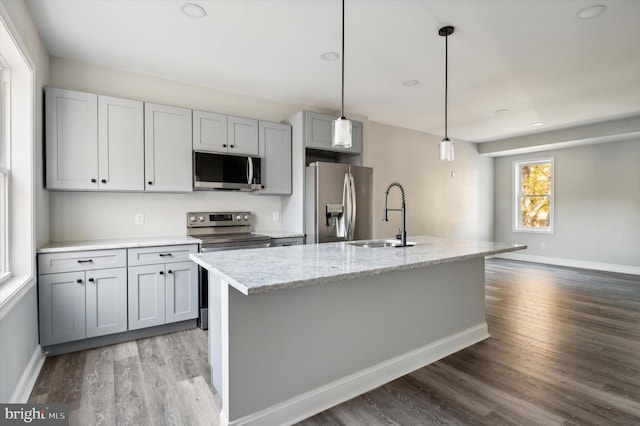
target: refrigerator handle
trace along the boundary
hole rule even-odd
[[[342,213],[338,219],[336,230],[336,237],[341,238],[348,241],[349,229],[349,185],[348,174],[345,174],[343,185],[343,192],[342,203],[343,209]]]
[[[354,239],[355,230],[356,222],[356,210],[357,206],[355,182],[352,174],[349,172],[350,186],[350,205],[351,203],[350,212],[350,216],[351,214],[349,225],[349,233],[350,231],[349,239],[352,240]]]

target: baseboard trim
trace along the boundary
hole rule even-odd
[[[503,253],[501,254],[495,255],[495,257],[513,260],[562,266],[577,268],[594,270],[635,275],[640,275],[640,266],[626,265],[587,261],[573,259],[550,257],[517,253]]]
[[[45,360],[45,357],[40,346],[38,344],[16,387],[8,403],[17,403],[22,404],[27,403]]]
[[[244,417],[229,422],[227,415],[223,410],[220,414],[220,426],[258,425],[282,425],[295,423],[382,385],[490,337],[486,321],[474,326],[455,334],[438,340],[430,344],[386,361],[283,402]]]

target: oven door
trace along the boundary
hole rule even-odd
[[[267,236],[260,236],[254,235],[250,240],[244,241],[227,241],[218,243],[214,242],[203,242],[199,251],[203,253],[230,250],[234,250],[256,248],[268,248],[271,244],[271,239]],[[199,280],[200,284],[199,293],[199,299],[200,313],[198,321],[198,326],[204,330],[208,330],[208,291],[209,287],[208,282],[208,271],[199,266]]]

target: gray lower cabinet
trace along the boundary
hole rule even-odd
[[[41,272],[54,270],[56,273],[40,273],[38,285],[40,338],[40,345],[45,346],[127,331],[127,282],[125,250],[102,250],[93,252],[80,252],[58,253],[39,256],[39,268]],[[95,269],[100,266],[101,259],[109,259],[110,263],[121,267],[101,269]],[[58,265],[52,269],[50,265]]]
[[[38,294],[40,343],[43,347],[154,326],[194,319],[198,317],[198,266],[188,258],[190,253],[199,251],[196,244],[149,247],[127,249],[91,250],[38,254]]]
[[[198,273],[196,264],[188,259],[188,253],[197,252],[197,245],[185,245],[181,246],[136,248],[128,250],[129,265],[128,272],[128,302],[129,330],[137,329],[197,318],[198,314]]]

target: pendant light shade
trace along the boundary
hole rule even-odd
[[[341,75],[341,116],[332,122],[332,146],[339,148],[350,148],[352,145],[352,122],[344,117],[344,44],[345,22],[345,18],[344,14],[345,8],[345,0],[342,0],[342,45],[341,60],[342,64]]]
[[[439,144],[439,159],[443,161],[453,161],[455,158],[455,147],[453,142],[449,140],[447,132],[448,106],[448,36],[454,33],[454,26],[445,26],[439,30],[439,35],[445,37],[445,127],[444,125],[445,135]]]

